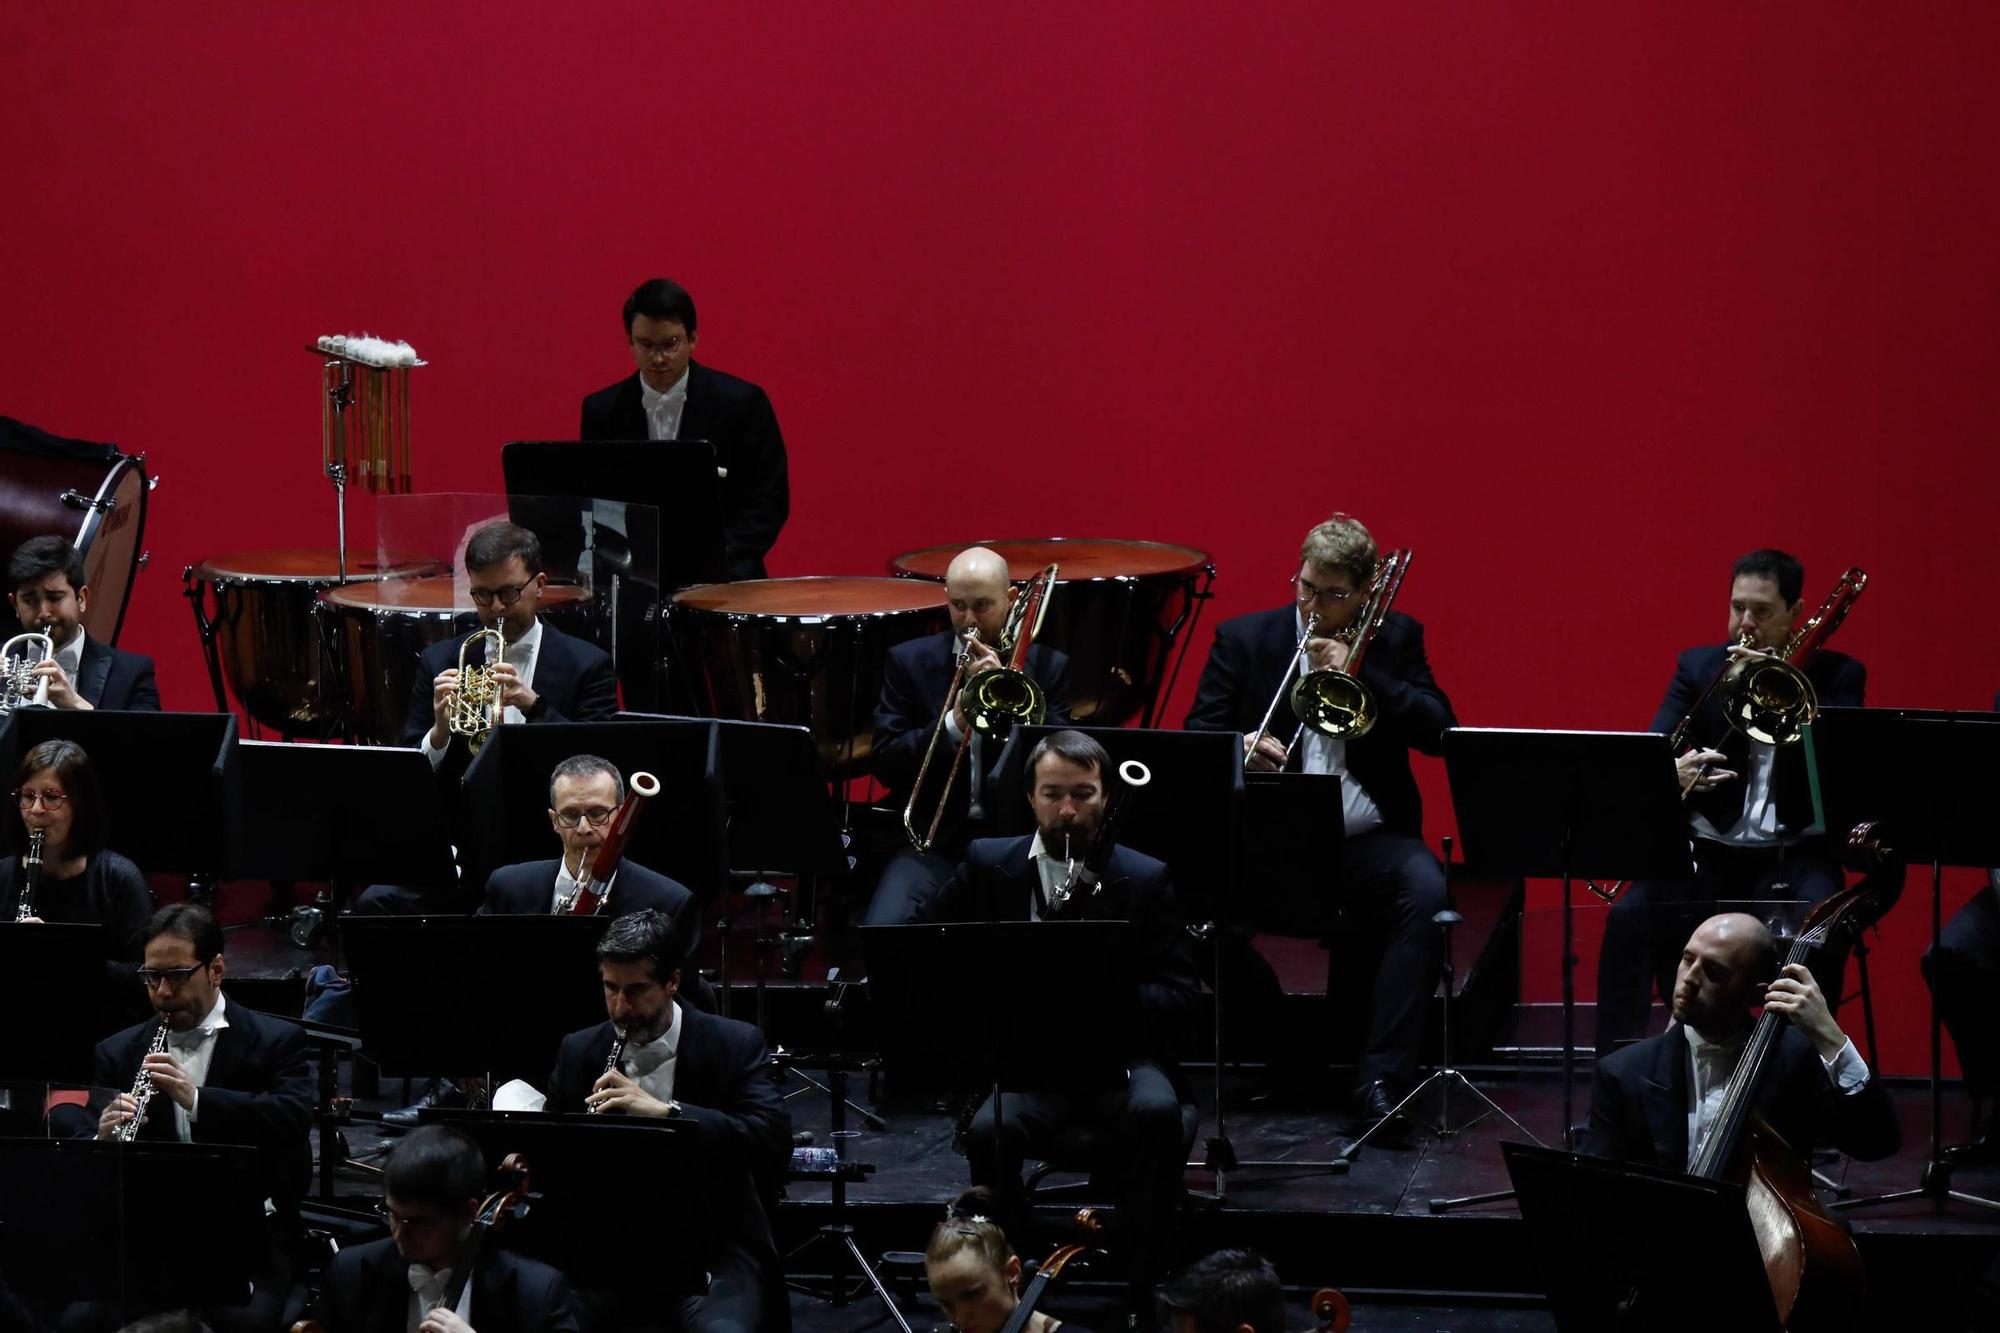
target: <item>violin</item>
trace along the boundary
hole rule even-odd
[[[1034,1277],[1022,1292],[1020,1300],[1001,1333],[1022,1333],[1035,1313],[1035,1307],[1050,1286],[1061,1277],[1065,1269],[1095,1248],[1094,1243],[1071,1243],[1057,1247],[1039,1267]],[[1075,1219],[1078,1226],[1093,1237],[1102,1230],[1101,1222],[1095,1210],[1085,1209],[1078,1212]]]

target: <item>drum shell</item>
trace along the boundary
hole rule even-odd
[[[698,586],[676,595],[668,611],[675,662],[685,664],[703,714],[726,719],[805,725],[812,734],[829,778],[862,777],[869,769],[875,707],[879,701],[888,652],[899,643],[943,631],[949,622],[941,588],[930,605],[927,594],[912,595],[891,578],[800,578]],[[770,594],[797,594],[799,602],[822,602],[825,607],[774,612],[752,608]]]
[[[45,448],[35,445],[35,435],[23,436],[0,431],[0,438],[27,444],[0,452],[0,556],[8,555],[23,542],[35,536],[56,535],[70,541],[82,555],[90,597],[81,623],[88,634],[104,643],[116,643],[140,559],[149,490],[143,459],[121,455],[112,447],[53,440]],[[64,503],[65,492],[76,492],[79,503]],[[100,511],[95,503],[109,503],[110,509]]]

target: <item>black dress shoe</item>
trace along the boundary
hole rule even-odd
[[[381,1122],[387,1129],[406,1130],[416,1128],[419,1123],[420,1112],[428,1108],[462,1108],[468,1104],[467,1095],[448,1079],[431,1080],[417,1101],[410,1106],[382,1113]]]
[[[1410,1124],[1400,1115],[1390,1118],[1370,1135],[1369,1130],[1390,1115],[1401,1099],[1385,1081],[1377,1080],[1358,1087],[1350,1098],[1347,1132],[1357,1138],[1368,1133],[1368,1143],[1390,1148],[1406,1147],[1410,1140]]]
[[[1944,1151],[1945,1159],[1953,1165],[1977,1167],[2000,1164],[2000,1134],[1990,1129],[1966,1143],[1949,1146]]]

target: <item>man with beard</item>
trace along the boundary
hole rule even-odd
[[[1175,1048],[1188,1032],[1197,986],[1186,935],[1176,920],[1169,869],[1153,858],[1121,845],[1112,850],[1096,892],[1073,899],[1061,914],[1069,919],[1125,920],[1132,926],[1145,1035],[1130,1057],[1126,1087],[1098,1096],[1011,1092],[1004,1099],[1005,1126],[996,1126],[991,1098],[981,1105],[967,1129],[966,1154],[974,1185],[987,1185],[1017,1215],[1022,1158],[1048,1151],[1061,1129],[1080,1122],[1092,1126],[1105,1151],[1115,1155],[1133,1308],[1143,1321],[1150,1318],[1151,1291],[1169,1261],[1189,1137],[1182,1110],[1193,1103],[1180,1082]],[[1027,760],[1028,797],[1038,830],[1030,836],[976,839],[928,914],[941,921],[1041,921],[1057,915],[1049,893],[1066,878],[1068,857],[1083,858],[1104,818],[1111,761],[1101,744],[1080,732],[1065,729],[1039,741]],[[1005,1178],[995,1178],[995,1135],[1006,1153]]]
[[[36,669],[48,682],[48,703],[58,709],[160,711],[153,660],[91,639],[80,624],[90,599],[83,562],[68,542],[57,535],[30,538],[12,553],[8,566],[9,599],[23,632],[48,634],[56,654]]]
[[[666,1308],[655,1305],[667,1283],[659,1273],[636,1275],[632,1289],[581,1296],[600,1316],[585,1319],[591,1326],[685,1328],[691,1333],[753,1333],[790,1328],[789,1307],[769,1216],[790,1154],[789,1114],[771,1077],[765,1044],[757,1028],[680,1003],[683,954],[666,913],[644,910],[613,921],[596,950],[608,1021],[564,1038],[544,1108],[551,1112],[589,1112],[691,1122],[695,1128],[701,1203],[695,1224],[704,1247],[681,1268],[696,1283],[706,1273],[705,1290],[673,1290]],[[622,1032],[625,1046],[616,1067],[609,1067],[614,1042]]]
[[[1673,1023],[1666,1032],[1599,1060],[1588,1123],[1579,1150],[1597,1156],[1670,1170],[1687,1170],[1717,1116],[1732,1074],[1755,1022],[1753,1007],[1760,1003],[1789,1021],[1774,1050],[1757,1109],[1783,1141],[1803,1154],[1826,1136],[1843,1152],[1866,1161],[1889,1157],[1900,1145],[1900,1130],[1889,1095],[1839,1027],[1810,971],[1797,963],[1778,968],[1778,953],[1768,930],[1752,915],[1728,913],[1710,917],[1695,930],[1681,953],[1672,994]]]

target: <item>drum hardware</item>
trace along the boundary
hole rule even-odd
[[[151,483],[145,472],[145,455],[127,455],[114,446],[62,438],[5,417],[0,420],[0,549],[10,550],[32,537],[55,535],[68,540],[82,563],[91,596],[81,619],[84,630],[103,643],[116,644],[137,570]]]
[[[109,512],[114,507],[112,501],[86,495],[74,489],[69,489],[62,492],[59,499],[62,504],[79,511],[94,511],[100,513]]]

